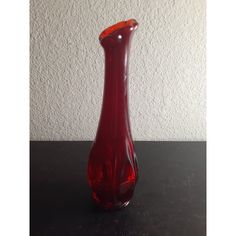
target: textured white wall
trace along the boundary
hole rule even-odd
[[[104,59],[103,50],[98,41],[99,34],[106,27],[119,21],[134,18],[140,23],[139,28],[134,34],[131,51],[129,75],[130,97],[130,109],[132,132],[135,140],[205,140],[205,109],[205,15],[205,0],[102,0],[97,1],[81,0],[31,0],[31,95],[31,140],[93,140],[95,135],[100,114],[104,80]]]

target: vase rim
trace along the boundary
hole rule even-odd
[[[99,37],[100,42],[101,41],[109,36],[110,36],[115,32],[121,29],[128,27],[132,28],[132,30],[136,29],[138,25],[138,22],[134,19],[128,19],[130,20],[122,21],[121,21],[108,27],[104,30],[102,32]]]

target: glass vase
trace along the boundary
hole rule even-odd
[[[96,137],[92,145],[89,157],[88,168],[88,181],[92,191],[92,197],[96,204],[106,209],[115,209],[124,207],[128,205],[133,194],[138,176],[137,158],[134,150],[134,146],[131,133],[130,124],[128,104],[128,68],[130,45],[133,34],[139,24],[133,19],[129,20],[120,22],[104,30],[99,37],[100,43],[104,50],[105,54],[105,77],[102,109]]]

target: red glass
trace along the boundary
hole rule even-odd
[[[88,165],[88,178],[89,184],[92,190],[92,196],[95,202],[100,206],[106,209],[113,209],[127,206],[132,196],[137,181],[138,173],[137,162],[130,127],[128,104],[128,63],[131,39],[134,31],[137,29],[138,23],[132,19],[131,20],[120,22],[106,29],[100,34],[99,39],[105,53],[105,83],[104,88],[102,109],[98,128],[95,140],[93,143],[90,153]]]

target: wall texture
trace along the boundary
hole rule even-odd
[[[87,0],[31,0],[31,62],[30,69],[31,77],[30,81],[31,119],[31,140],[94,140],[100,113],[103,89],[104,65],[103,51],[98,41],[99,34],[106,27],[119,21],[134,18],[139,22],[139,28],[134,35],[131,49],[129,73],[130,109],[132,132],[135,140],[205,140],[205,112],[206,108],[205,99],[205,0],[102,0],[97,1]]]

